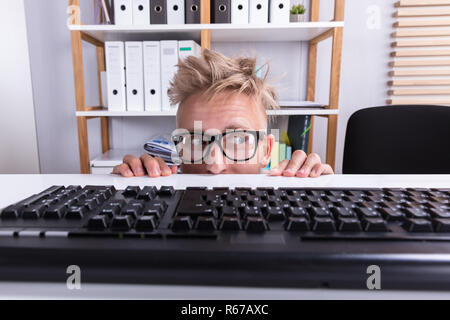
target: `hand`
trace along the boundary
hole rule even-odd
[[[284,160],[280,162],[278,166],[270,170],[269,174],[273,176],[278,176],[282,175],[288,177],[317,177],[321,175],[330,174],[334,174],[333,170],[330,165],[321,163],[320,157],[316,153],[312,153],[308,155],[302,150],[297,150],[293,152],[291,160]]]
[[[178,173],[176,164],[170,167],[159,157],[153,157],[147,154],[143,154],[140,158],[138,158],[132,155],[126,155],[123,159],[123,163],[117,166],[115,166],[112,173],[121,175],[125,177],[142,176],[147,174],[151,177],[167,176]]]

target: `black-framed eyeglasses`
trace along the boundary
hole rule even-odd
[[[253,158],[256,154],[259,141],[265,137],[266,133],[262,131],[238,129],[239,130],[231,130],[215,135],[211,135],[198,132],[186,132],[171,135],[180,160],[185,163],[198,163],[204,161],[209,155],[215,142],[216,142],[225,157],[233,161],[247,161]]]

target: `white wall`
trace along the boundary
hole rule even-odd
[[[342,162],[346,128],[349,117],[359,109],[376,106],[386,105],[388,85],[387,87],[391,47],[390,48],[394,9],[394,0],[347,0],[345,10],[345,21],[342,57],[338,127],[336,157],[336,172],[342,172]],[[316,99],[324,103],[328,103],[331,54],[331,38],[319,44],[316,95]],[[324,118],[316,117],[314,132],[313,151],[318,153],[325,160],[327,122]],[[333,16],[333,0],[321,0],[321,20],[331,20]],[[379,12],[379,21],[376,17]]]
[[[25,0],[29,38],[32,73],[41,166],[42,173],[68,173],[79,172],[79,165],[70,35],[65,24],[67,17],[66,12],[67,0],[49,0],[43,1]],[[393,7],[394,0],[346,0],[341,80],[340,113],[338,125],[337,159],[337,172],[341,172],[343,147],[347,120],[352,113],[360,108],[384,104],[387,94],[388,67]],[[283,79],[275,83],[281,100],[305,99],[307,51],[307,45],[299,43],[230,43],[212,43],[212,47],[228,54],[235,54],[248,51],[258,53],[260,63],[268,60],[271,64],[271,79],[284,75]],[[111,147],[116,148],[140,148],[149,137],[156,133],[171,132],[175,125],[175,119],[171,117],[156,117],[152,118],[111,118]],[[318,64],[317,97],[320,102],[328,103],[330,55],[330,40],[319,46]],[[85,44],[84,49],[87,101],[87,105],[97,105],[96,65],[93,47]],[[318,117],[315,125],[314,150],[325,160],[326,120]],[[99,120],[88,120],[91,158],[101,152]],[[379,5],[381,14],[380,29],[372,30],[367,28],[367,8],[372,5]],[[333,15],[333,0],[321,0],[321,20],[331,20]],[[82,8],[82,21],[89,24],[91,0],[81,0]]]
[[[0,36],[2,43],[0,54],[0,167],[0,173],[39,173],[39,164],[34,111],[33,104],[32,87],[28,49],[26,24],[23,0],[15,0],[13,1],[0,1]]]

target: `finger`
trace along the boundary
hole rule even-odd
[[[125,177],[129,177],[134,176],[128,165],[124,163],[123,163],[119,165],[114,167],[112,172],[113,174],[117,174],[121,175]]]
[[[303,177],[307,177],[309,176],[312,169],[316,164],[320,164],[321,162],[320,158],[317,153],[312,153],[307,156],[306,160],[303,164],[300,169],[297,173],[296,176]]]
[[[135,176],[144,176],[145,174],[142,164],[141,160],[138,158],[132,155],[126,155],[123,160],[124,163],[128,165],[131,169]]]
[[[159,164],[156,159],[151,156],[147,154],[143,154],[140,158],[146,169],[147,173],[150,177],[159,177],[161,174]]]
[[[172,174],[177,174],[178,170],[178,166],[177,165],[173,165],[171,168]]]
[[[307,158],[306,153],[302,150],[297,150],[293,152],[291,160],[290,160],[288,165],[284,171],[283,172],[283,176],[295,176],[297,172],[301,167],[304,163]]]
[[[320,163],[318,163],[314,165],[309,175],[309,176],[314,178],[320,176],[322,173],[324,169],[322,164]]]
[[[332,174],[333,174],[333,171],[330,165],[326,164],[316,164],[311,171],[310,176],[311,177],[317,177],[321,175]]]
[[[167,176],[171,175],[172,171],[171,170],[161,157],[157,157],[154,159],[158,162],[160,169],[162,177],[163,176]]]
[[[283,171],[288,164],[289,163],[289,159],[288,161],[287,159],[282,161],[275,167],[270,169],[269,174],[269,175],[274,176],[280,176]]]

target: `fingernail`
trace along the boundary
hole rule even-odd
[[[143,174],[144,172],[142,168],[138,168],[137,171],[138,174]]]
[[[314,168],[311,172],[312,175],[315,175],[316,174],[316,170]]]
[[[131,170],[127,170],[126,173],[126,175],[132,175],[132,171]]]
[[[304,168],[303,170],[302,168],[299,172],[300,174],[304,174],[305,172]]]
[[[160,173],[158,170],[154,169],[152,171],[153,176],[154,175],[159,175]]]
[[[291,168],[289,168],[284,171],[286,171],[292,173],[295,171]]]
[[[166,175],[170,175],[171,173],[171,171],[169,170],[165,170],[164,173]]]

